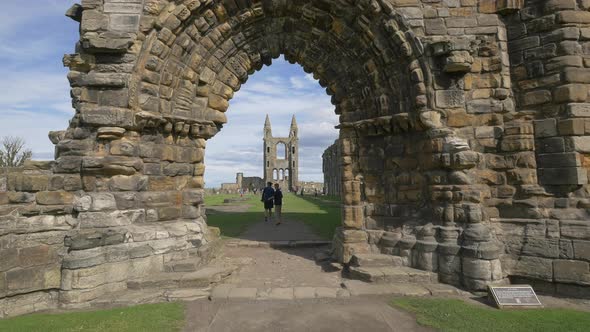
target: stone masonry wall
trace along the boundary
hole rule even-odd
[[[524,278],[544,285],[546,291],[575,296],[589,296],[590,229],[588,172],[589,168],[587,161],[590,133],[585,126],[589,119],[590,63],[590,1],[551,0],[547,1],[524,1],[522,10],[503,16],[506,23],[512,82],[518,107],[518,113],[510,130],[504,129],[502,140],[519,139],[522,152],[516,166],[525,165],[530,170],[518,169],[505,172],[510,186],[489,203],[498,236],[505,244],[505,252],[502,259],[504,273],[516,279]],[[490,162],[490,169],[503,174],[507,161]]]
[[[342,191],[341,184],[342,173],[341,160],[342,159],[341,154],[339,150],[339,145],[337,141],[325,150],[322,156],[323,163],[324,185],[325,190],[327,195],[336,196],[341,196]]]

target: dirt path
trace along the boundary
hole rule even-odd
[[[238,237],[241,239],[256,241],[305,241],[324,240],[317,235],[306,225],[303,222],[295,220],[284,220],[281,224],[277,226],[274,219],[272,221],[264,222],[261,214],[261,222],[254,224],[248,228],[245,233],[244,233]]]
[[[261,289],[268,289],[282,287],[331,287],[336,288],[340,287],[341,279],[339,271],[326,272],[322,266],[316,264],[313,257],[315,253],[327,248],[300,248],[284,249],[262,248],[236,248],[224,248],[224,255],[228,257],[248,259],[249,263],[243,266],[238,273],[232,276],[227,282],[237,287],[253,287]]]
[[[434,331],[417,325],[411,314],[389,307],[385,299],[375,298],[355,298],[353,299],[324,299],[289,301],[219,301],[209,302],[205,300],[193,302],[187,305],[186,311],[187,323],[185,331],[211,332],[226,331],[254,332],[265,331],[297,332],[308,331],[357,331],[361,332],[372,331]]]

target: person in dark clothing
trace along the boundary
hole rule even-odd
[[[268,182],[266,187],[263,189],[262,194],[261,202],[265,203],[264,204],[265,214],[265,222],[269,221],[272,217],[272,211],[274,203],[274,198],[275,192],[273,188],[272,187],[272,183]]]
[[[282,222],[282,202],[283,196],[282,192],[278,183],[275,183],[274,195],[275,215],[275,216],[277,220],[276,226],[280,225]]]

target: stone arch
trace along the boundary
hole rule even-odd
[[[141,116],[157,118],[167,131],[177,126],[168,123],[184,120],[183,124],[198,123],[219,128],[226,122],[225,112],[233,95],[247,79],[249,75],[282,54],[292,63],[300,63],[307,72],[312,72],[331,97],[342,122],[351,122],[382,116],[397,114],[412,115],[413,123],[419,125],[416,115],[433,109],[432,90],[429,68],[422,58],[424,50],[420,41],[388,1],[364,1],[354,4],[343,1],[328,1],[318,4],[311,1],[298,1],[293,3],[264,1],[247,5],[242,2],[238,5],[211,0],[204,5],[180,5],[170,4],[161,7],[155,28],[146,32],[130,86],[130,106]],[[201,136],[202,126],[192,126],[191,135]],[[341,73],[339,68],[347,68],[346,73]],[[217,131],[210,128],[207,136]],[[358,111],[369,108],[368,112]]]

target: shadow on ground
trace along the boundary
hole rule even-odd
[[[238,195],[217,195],[206,200],[208,222],[209,226],[219,227],[226,246],[250,248],[272,248],[290,255],[298,256],[316,262],[316,256],[327,258],[331,248],[331,242],[335,229],[341,225],[340,216],[340,202],[336,197],[317,196],[298,196],[291,194],[285,194],[283,210],[283,221],[280,225],[276,225],[277,220],[274,216],[271,220],[265,221],[262,204],[258,195],[249,194],[242,197]],[[318,264],[325,271],[330,272],[334,270],[327,260],[320,259]]]

